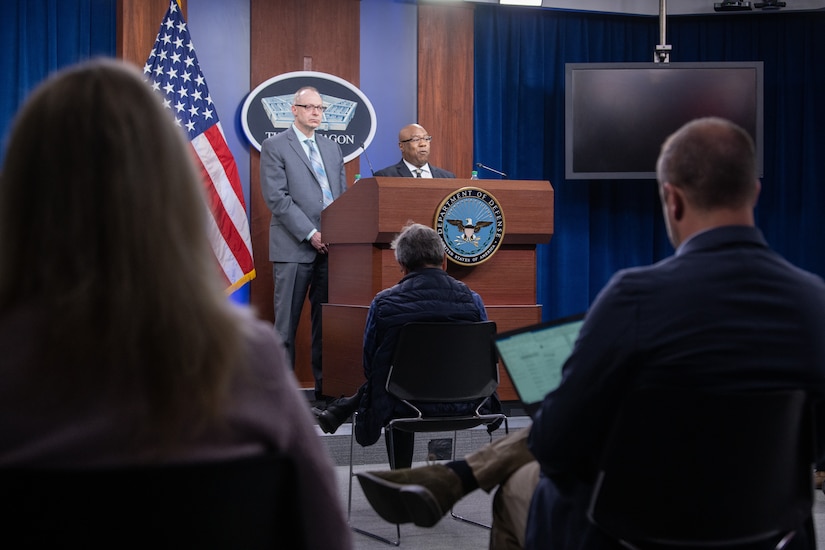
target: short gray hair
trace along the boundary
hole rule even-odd
[[[408,223],[391,243],[391,247],[395,252],[397,262],[411,272],[429,266],[440,266],[444,259],[445,252],[444,243],[434,229],[418,223]]]

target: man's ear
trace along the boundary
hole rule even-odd
[[[683,219],[685,212],[685,196],[681,189],[678,188],[669,183],[663,183],[663,201],[665,202],[665,206],[669,214],[674,221],[680,221]]]
[[[757,180],[755,185],[754,198],[753,196],[752,207],[754,208],[756,207],[758,202],[759,196],[761,192],[761,181]]]

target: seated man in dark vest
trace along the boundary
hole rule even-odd
[[[456,322],[475,322],[487,320],[487,314],[480,296],[464,284],[447,274],[444,243],[434,229],[414,222],[404,227],[391,244],[403,276],[399,283],[378,293],[372,301],[367,317],[364,337],[363,364],[366,382],[354,396],[341,398],[333,402],[323,411],[314,409],[320,427],[327,433],[332,433],[357,410],[359,414],[356,426],[356,440],[363,446],[373,445],[379,438],[382,428],[392,419],[411,415],[410,407],[386,392],[385,386],[394,349],[401,327],[411,321]],[[414,433],[398,432],[394,436],[396,468],[410,467],[412,461]],[[462,404],[443,403],[421,407],[426,414],[470,414],[478,404]],[[500,409],[500,404],[495,394],[490,407],[497,413]]]

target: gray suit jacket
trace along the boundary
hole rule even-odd
[[[379,170],[374,173],[374,176],[395,177],[413,177],[413,175],[405,164],[403,159],[396,164]],[[429,165],[430,171],[432,172],[433,178],[456,178],[455,174],[446,170],[438,168],[432,165]]]
[[[265,201],[272,214],[269,235],[269,260],[281,262],[313,262],[317,252],[305,238],[314,229],[321,231],[321,213],[323,209],[323,198],[321,189],[309,160],[291,127],[277,135],[266,139],[262,144],[260,166],[261,189]],[[326,170],[333,198],[339,197],[347,188],[343,157],[338,144],[316,133],[315,139]]]

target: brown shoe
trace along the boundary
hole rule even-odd
[[[814,472],[814,485],[816,490],[821,490],[823,486],[823,481],[825,481],[825,471],[820,471],[818,470]]]
[[[433,527],[457,501],[464,496],[461,481],[454,471],[441,464],[436,464],[417,468],[393,470],[378,472],[368,472],[356,474],[367,499],[375,511],[385,520],[392,523],[411,523],[423,527]]]

